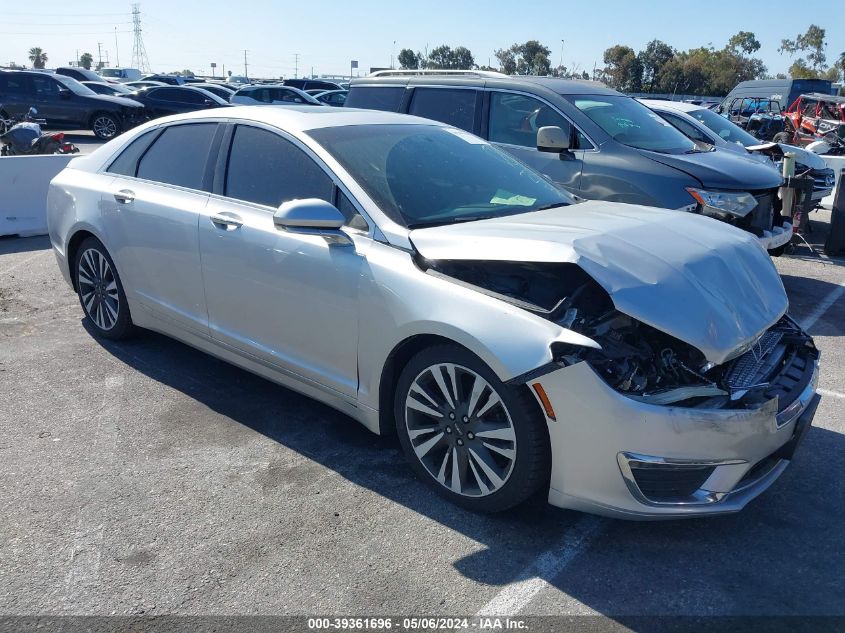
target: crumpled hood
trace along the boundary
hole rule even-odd
[[[773,263],[751,234],[710,218],[688,213],[620,203],[589,201],[577,205],[455,225],[413,229],[409,239],[424,258],[432,260],[487,260],[561,263],[576,263],[609,293],[618,310],[698,348],[709,361],[720,364],[751,343],[786,312],[788,304],[784,288]]]
[[[779,187],[782,183],[782,176],[773,165],[765,164],[744,155],[723,151],[698,152],[690,154],[665,154],[643,150],[636,150],[642,155],[654,161],[682,171],[697,179],[706,188],[740,191],[754,191]]]

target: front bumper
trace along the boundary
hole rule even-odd
[[[699,409],[645,404],[622,395],[610,388],[585,361],[555,370],[531,382],[541,384],[556,414],[556,420],[547,419],[552,449],[552,466],[549,501],[552,505],[620,518],[651,519],[704,516],[737,512],[771,485],[787,466],[797,445],[809,426],[817,406],[818,361],[814,359],[811,377],[799,396],[779,412],[777,397],[754,409]],[[665,501],[650,500],[641,490],[633,471],[644,466],[648,467],[664,465],[697,468],[706,475],[700,486],[682,498]]]
[[[789,222],[784,222],[782,226],[778,227],[774,227],[770,230],[763,231],[763,236],[757,237],[762,247],[767,250],[772,250],[790,242],[793,235],[793,225]]]

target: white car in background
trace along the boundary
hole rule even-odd
[[[672,101],[640,99],[642,103],[660,115],[692,140],[710,145],[720,149],[757,157],[764,162],[770,160],[780,164],[784,153],[789,152],[796,155],[796,175],[806,174],[813,178],[814,184],[812,200],[817,203],[831,194],[835,183],[835,173],[819,155],[797,146],[761,141],[728,119],[705,107],[688,103]]]
[[[230,99],[231,103],[241,105],[325,105],[306,92],[289,86],[277,85],[251,85],[240,88]]]

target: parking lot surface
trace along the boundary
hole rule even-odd
[[[535,503],[495,516],[475,515],[448,504],[411,475],[394,438],[379,438],[336,411],[158,335],[146,332],[126,343],[95,340],[87,331],[75,296],[60,277],[46,237],[0,240],[0,535],[0,614],[342,614],[346,615],[603,614],[620,620],[639,615],[845,615],[845,484],[845,262],[815,258],[806,251],[775,261],[790,297],[792,315],[808,326],[822,352],[822,400],[814,424],[792,465],[775,485],[740,514],[722,518],[651,523],[612,521]]]

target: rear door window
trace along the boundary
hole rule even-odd
[[[558,126],[567,134],[571,134],[571,125],[563,116],[552,107],[537,99],[526,95],[495,91],[490,96],[489,134],[488,138],[492,142],[536,148],[537,132],[541,126]]]
[[[333,182],[323,169],[305,152],[289,141],[270,131],[240,124],[236,129],[232,142],[225,181],[224,196],[276,208],[284,202],[295,199],[318,198],[334,204]]]
[[[128,145],[110,165],[107,170],[110,173],[133,177],[137,176],[138,161],[154,139],[156,138],[159,130],[153,130],[142,135]]]
[[[475,118],[479,91],[471,89],[416,88],[413,93],[409,114],[442,122],[471,132],[475,131]]]
[[[211,146],[217,127],[216,123],[174,125],[167,127],[144,155],[138,166],[137,176],[143,179],[198,190],[210,190],[205,181],[206,170]]]
[[[347,107],[370,109],[394,112],[398,112],[405,89],[403,86],[353,86],[350,90],[345,105]]]

